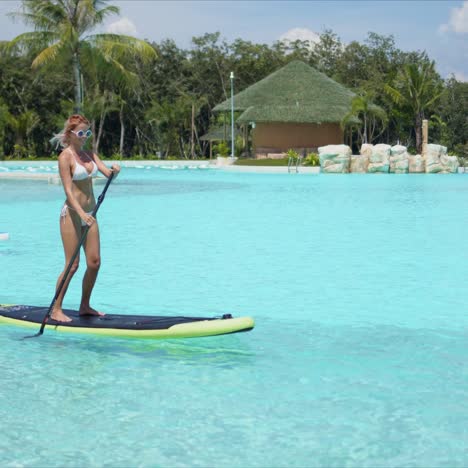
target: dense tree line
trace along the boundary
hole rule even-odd
[[[2,43],[0,57],[0,157],[42,157],[56,154],[48,141],[61,127],[66,117],[78,107],[92,121],[94,146],[103,156],[144,157],[208,157],[207,143],[199,139],[211,126],[222,125],[227,116],[213,114],[213,107],[230,96],[230,71],[235,74],[235,92],[239,92],[293,60],[300,59],[357,93],[351,113],[360,118],[361,124],[347,126],[344,119],[347,141],[356,147],[364,141],[392,143],[400,142],[416,151],[420,148],[420,128],[422,119],[430,119],[430,140],[447,146],[452,153],[468,157],[468,83],[458,81],[454,78],[443,80],[425,51],[404,52],[397,48],[393,37],[370,33],[362,43],[354,41],[346,45],[329,29],[320,34],[320,43],[313,45],[304,40],[290,43],[258,44],[239,39],[227,43],[218,32],[192,38],[191,48],[182,49],[172,40],[142,44],[113,34],[82,45],[74,35],[75,55],[64,53],[60,56],[51,41],[47,46],[38,41]],[[30,0],[28,6],[47,3],[52,0]],[[83,58],[77,73],[76,56]],[[53,38],[67,45],[67,38]],[[77,4],[80,0],[68,0]]]

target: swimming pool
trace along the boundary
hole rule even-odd
[[[21,341],[25,329],[0,327],[0,422],[0,461],[6,466],[220,466],[225,467],[308,466],[467,466],[468,328],[466,266],[468,178],[463,175],[283,175],[128,168],[110,188],[99,213],[103,263],[93,297],[95,306],[106,312],[154,314],[253,315],[257,326],[251,333],[193,340],[152,342],[61,336],[46,332],[40,339]],[[40,181],[0,180],[0,231],[9,231],[11,240],[0,243],[0,302],[48,305],[63,261],[58,224],[63,188]],[[65,306],[78,306],[82,265],[70,288]]]

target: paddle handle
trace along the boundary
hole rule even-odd
[[[52,313],[53,308],[65,284],[68,277],[73,264],[75,260],[79,253],[80,249],[84,242],[87,236],[90,226],[86,225],[78,245],[67,267],[60,283],[56,291],[53,299],[43,319],[38,335],[42,335],[47,321]],[[114,176],[114,172],[112,172],[108,178],[105,186],[101,194],[99,195],[98,200],[91,214],[91,216],[95,218],[100,206],[104,199],[108,188]]]

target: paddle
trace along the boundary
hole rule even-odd
[[[39,332],[34,335],[30,336],[26,336],[25,338],[31,338],[40,336],[43,334],[45,326],[51,314],[56,301],[60,293],[63,288],[67,278],[70,272],[72,265],[79,253],[81,247],[85,240],[89,230],[90,226],[86,225],[78,245],[66,269],[62,279],[57,289],[53,299],[46,314],[43,319]],[[114,176],[114,171],[110,175],[102,192],[99,196],[96,206],[92,212],[91,216],[95,218],[100,206],[104,199],[107,190]]]

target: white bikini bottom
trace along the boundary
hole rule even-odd
[[[61,209],[60,218],[63,218],[63,222],[64,221],[67,215],[68,209],[72,210],[74,209],[70,207],[65,203]],[[83,227],[87,225],[86,222],[81,219],[81,226]],[[86,212],[86,214],[91,215],[92,215],[92,211],[90,212]]]

